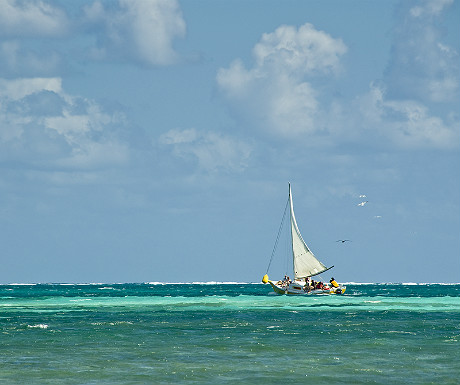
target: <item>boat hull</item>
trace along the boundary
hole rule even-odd
[[[292,283],[287,286],[283,286],[276,284],[271,281],[267,281],[271,286],[276,294],[281,295],[336,295],[340,295],[344,294],[346,290],[346,286],[340,286],[336,288],[334,287],[327,290],[323,289],[305,290],[304,286],[300,284],[296,283]]]

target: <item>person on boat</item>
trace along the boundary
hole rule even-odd
[[[282,283],[282,287],[285,287],[289,285],[290,281],[290,280],[289,276],[285,275],[283,280]]]
[[[331,285],[336,288],[340,286],[339,285],[335,280],[333,276],[330,281]]]
[[[309,277],[305,277],[305,280],[304,291],[310,291]]]
[[[310,292],[311,290],[310,281],[310,277],[306,277],[305,279],[305,283],[304,290],[306,292]]]

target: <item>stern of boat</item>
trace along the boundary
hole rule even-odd
[[[346,290],[346,286],[340,286],[336,288],[335,287],[332,291],[331,289],[331,294],[342,295],[344,294]]]

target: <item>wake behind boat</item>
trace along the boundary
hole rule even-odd
[[[293,263],[293,272],[294,280],[292,281],[287,275],[281,280],[274,282],[269,279],[268,272],[274,253],[273,251],[267,271],[262,280],[264,284],[269,283],[276,294],[308,295],[321,294],[345,294],[346,287],[338,284],[332,277],[329,284],[325,284],[320,281],[316,281],[312,278],[333,268],[335,266],[327,267],[317,259],[308,247],[303,239],[297,224],[294,213],[291,188],[289,183],[289,195],[282,221],[280,231],[281,231],[288,206],[290,210],[290,235]],[[274,252],[280,236],[279,232],[275,245]]]

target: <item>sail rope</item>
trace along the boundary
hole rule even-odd
[[[285,207],[279,230],[278,231],[278,232],[275,243],[270,259],[267,269],[266,274],[268,274],[273,258],[277,248],[278,243],[281,233],[284,223],[285,218],[286,216],[287,208],[289,204],[289,199],[288,199]]]

